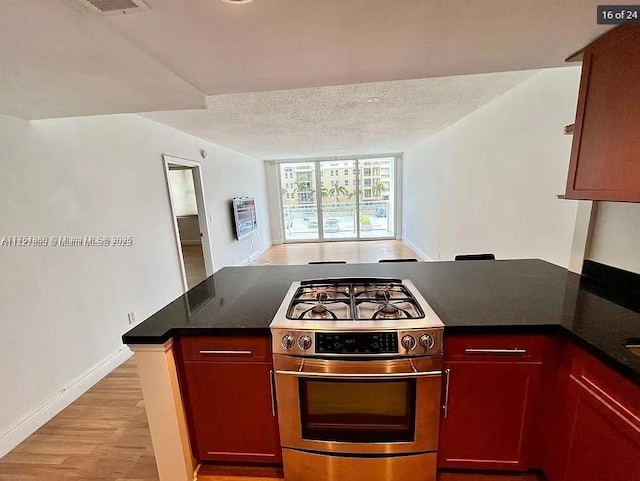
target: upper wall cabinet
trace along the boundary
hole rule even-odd
[[[612,30],[589,45],[581,52],[583,63],[574,134],[565,198],[576,199],[640,202],[640,26],[624,26]]]

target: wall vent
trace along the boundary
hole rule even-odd
[[[149,5],[143,0],[67,0],[67,3],[72,4],[80,9],[83,13],[94,16],[111,16],[135,13],[150,10]]]

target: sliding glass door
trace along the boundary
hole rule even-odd
[[[359,200],[360,222],[360,238],[386,238],[394,236],[394,224],[395,214],[393,201],[395,193],[395,186],[393,180],[393,158],[376,158],[374,159],[363,159],[358,162],[359,167],[358,172],[360,195]]]
[[[330,239],[357,238],[357,204],[355,194],[355,187],[357,186],[355,160],[347,160],[336,162],[320,162],[321,211],[323,220],[323,239]]]
[[[282,200],[282,212],[284,224],[285,240],[290,241],[319,240],[321,235],[317,205],[316,188],[316,164],[312,161],[302,163],[280,163],[280,181]]]
[[[279,169],[285,242],[293,242],[327,240],[345,240],[394,238],[395,205],[393,201],[395,193],[394,176],[394,157],[376,158],[321,160],[302,162],[283,162],[279,164]]]

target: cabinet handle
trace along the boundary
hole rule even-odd
[[[524,349],[515,348],[513,349],[502,349],[480,348],[466,348],[464,352],[471,354],[526,354],[528,350]]]
[[[445,376],[445,396],[444,403],[442,407],[444,411],[444,418],[446,419],[448,416],[448,406],[449,396],[450,374],[450,369],[448,368],[444,370]]]
[[[253,351],[247,350],[200,350],[199,353],[205,355],[251,355]]]
[[[274,392],[275,377],[274,376],[274,370],[270,370],[270,386],[271,400],[271,404],[272,416],[275,417],[276,415],[276,404]]]

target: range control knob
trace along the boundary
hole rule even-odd
[[[298,345],[302,350],[306,350],[310,348],[312,344],[312,340],[310,336],[306,335],[302,335],[298,340]]]
[[[428,334],[424,334],[420,336],[419,341],[420,345],[426,350],[432,349],[434,345],[434,340],[432,336]]]
[[[282,339],[281,344],[283,348],[287,350],[291,350],[295,345],[295,340],[294,336],[290,334],[286,334]]]
[[[401,341],[401,345],[408,351],[413,350],[416,346],[416,341],[414,337],[408,334],[402,337]]]

